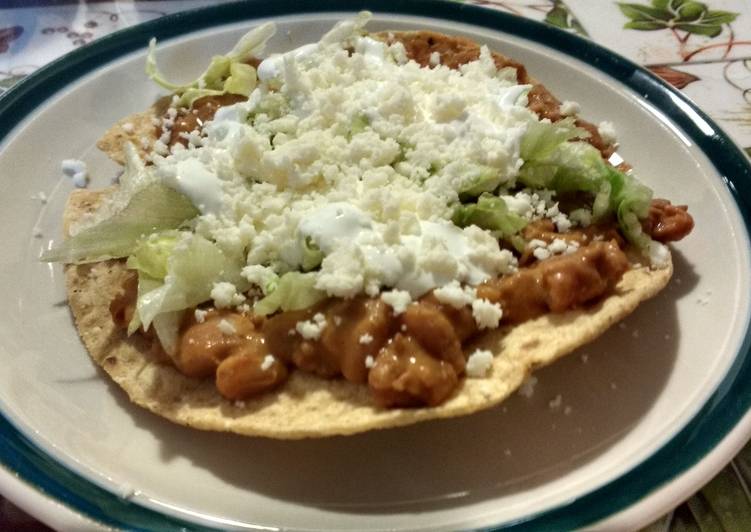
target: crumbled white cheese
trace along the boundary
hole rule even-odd
[[[539,239],[533,239],[528,242],[527,247],[532,250],[533,256],[539,260],[544,260],[554,255],[569,254],[573,253],[579,249],[579,244],[575,241],[568,241],[557,238],[549,243]]]
[[[274,355],[270,354],[266,354],[261,364],[261,370],[266,371],[271,368],[271,367],[274,363],[275,359]]]
[[[668,266],[670,259],[670,252],[666,245],[653,240],[649,242],[648,254],[649,252],[650,265],[654,268],[662,269]]]
[[[565,241],[561,239],[554,239],[547,247],[548,251],[554,254],[561,254],[565,252],[567,248],[567,245]]]
[[[369,344],[374,340],[373,336],[367,333],[365,333],[360,336],[358,340],[360,344]]]
[[[496,303],[492,303],[486,299],[475,299],[472,303],[472,308],[473,316],[479,328],[484,329],[497,328],[502,317],[503,313],[500,304]]]
[[[486,376],[489,369],[492,367],[493,357],[492,351],[477,349],[468,357],[466,365],[466,372],[468,377],[475,378],[481,378]]]
[[[394,314],[398,315],[404,312],[409,304],[412,302],[412,297],[408,292],[401,290],[393,290],[381,293],[381,299],[387,304],[392,307]]]
[[[321,313],[316,313],[311,320],[297,322],[295,329],[303,338],[310,340],[316,340],[320,338],[322,332],[327,324],[325,316]]]
[[[194,317],[196,322],[199,323],[204,323],[207,315],[208,311],[197,308],[196,308],[194,312]]]
[[[429,64],[432,66],[436,66],[440,65],[441,61],[441,57],[439,52],[435,51],[430,54],[429,59]]]
[[[598,128],[598,132],[601,137],[606,144],[615,144],[617,141],[617,135],[615,127],[613,123],[608,121],[604,121],[599,123]]]
[[[375,362],[375,360],[373,356],[371,355],[367,355],[365,359],[365,365],[368,369],[372,368]]]
[[[566,100],[561,103],[560,108],[560,113],[564,116],[572,116],[576,115],[581,111],[581,107],[577,102],[573,101]]]
[[[84,188],[88,185],[89,179],[87,166],[85,162],[77,159],[64,159],[61,164],[61,169],[64,176],[71,179],[74,184],[77,188]]]
[[[229,282],[218,282],[213,284],[210,297],[214,300],[216,308],[227,308],[239,305],[245,301],[245,296],[237,292],[235,285]]]
[[[229,321],[223,318],[218,322],[217,326],[220,331],[225,335],[233,335],[237,333],[235,326]]]
[[[41,191],[36,194],[37,195],[33,195],[32,194],[31,199],[40,201],[40,203],[45,204],[48,202],[48,198],[45,192]]]
[[[544,260],[548,259],[551,255],[551,253],[547,248],[543,247],[538,247],[533,250],[533,256],[539,260],[541,261]]]
[[[461,308],[470,304],[476,299],[476,290],[470,286],[466,286],[462,287],[458,281],[455,280],[450,283],[441,287],[435,289],[433,293],[439,302],[450,305],[455,308]]]

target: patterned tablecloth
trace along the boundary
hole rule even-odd
[[[602,0],[465,0],[470,3],[508,12],[544,22],[589,38],[644,66],[686,94],[714,119],[751,155],[751,3],[747,0],[635,0],[631,3]],[[209,0],[124,0],[120,1],[72,0],[2,0],[0,4],[0,92],[5,91],[25,76],[56,58],[115,30],[182,10],[220,3]],[[651,526],[649,530],[751,530],[751,506],[748,485],[751,480],[751,448],[747,447],[712,481],[684,504]],[[41,530],[42,526],[6,501],[0,498],[0,529]]]

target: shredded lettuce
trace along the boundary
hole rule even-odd
[[[326,298],[326,293],[315,288],[316,276],[311,273],[289,272],[280,277],[274,289],[263,298],[256,303],[253,310],[256,315],[266,316],[279,310],[283,311],[300,310],[311,306]]]
[[[497,188],[502,181],[502,177],[498,168],[482,165],[477,165],[473,172],[475,175],[471,177],[469,183],[459,190],[459,196],[462,201],[476,197],[485,192],[490,192]]]
[[[484,192],[475,204],[461,205],[456,209],[452,218],[453,223],[460,227],[466,227],[472,225],[488,230],[497,238],[510,238],[527,225],[526,219],[510,211],[505,201],[501,198]]]
[[[146,64],[146,73],[151,79],[164,88],[181,96],[178,105],[188,107],[197,99],[206,96],[220,95],[226,93],[248,96],[255,87],[257,80],[255,69],[245,62],[262,51],[269,38],[275,33],[276,29],[274,23],[266,23],[251,30],[243,36],[233,49],[225,55],[213,57],[208,67],[197,79],[185,84],[173,83],[167,80],[159,70],[156,61],[156,39],[151,39]]]
[[[323,46],[344,41],[353,35],[362,32],[364,28],[373,15],[370,11],[360,11],[354,18],[343,20],[336,23],[333,28],[326,33],[318,42]]]
[[[168,355],[172,356],[176,354],[178,345],[180,325],[186,310],[177,311],[161,313],[154,317],[153,322],[154,329],[163,349]]]
[[[304,271],[309,271],[319,266],[325,256],[311,237],[306,237],[303,241],[303,256],[301,266]]]
[[[150,235],[138,243],[132,254],[128,258],[126,263],[128,268],[137,270],[145,274],[154,279],[163,280],[167,273],[167,265],[168,259],[179,240],[179,232],[170,230]]]
[[[241,291],[248,289],[248,283],[240,274],[243,264],[242,256],[234,257],[224,252],[215,244],[201,236],[193,234],[175,245],[167,261],[167,272],[163,282],[158,287],[139,296],[137,304],[137,312],[144,327],[148,328],[156,316],[165,313],[191,308],[210,299],[214,283],[224,281],[233,283]]]
[[[576,126],[574,118],[568,117],[556,122],[546,120],[530,122],[520,144],[520,156],[525,161],[541,161],[547,158],[563,143],[576,138],[587,138],[590,134],[584,129]]]
[[[96,262],[108,259],[125,257],[131,254],[143,236],[167,229],[174,229],[200,214],[188,198],[175,190],[158,183],[152,183],[135,192],[123,209],[114,213],[109,217],[63,241],[60,245],[43,253],[40,260],[51,262],[76,263]]]
[[[142,272],[138,271],[138,278],[137,301],[140,300],[141,296],[146,293],[156,289],[160,287],[162,283],[160,280],[152,278]],[[142,324],[138,310],[138,308],[136,308],[132,318],[128,326],[127,333],[129,336],[136,332]]]
[[[642,231],[640,220],[647,216],[653,192],[630,174],[622,172],[605,162],[596,148],[585,142],[568,142],[568,139],[581,136],[572,129],[572,122],[557,129],[547,126],[533,134],[534,139],[522,143],[522,152],[528,155],[517,179],[523,184],[532,188],[553,190],[557,193],[574,192],[588,192],[594,196],[592,215],[595,222],[600,221],[611,215],[615,215],[626,238],[642,249],[646,249],[651,239]]]

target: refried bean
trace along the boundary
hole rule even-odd
[[[470,307],[456,308],[442,303],[430,292],[397,316],[381,299],[360,297],[349,300],[328,299],[306,310],[279,313],[266,319],[227,310],[208,309],[199,322],[194,313],[187,313],[181,328],[177,349],[171,356],[172,363],[185,375],[198,378],[214,376],[220,394],[232,400],[244,399],[272,390],[286,380],[289,366],[326,378],[340,377],[355,383],[367,383],[377,404],[384,407],[435,405],[445,400],[453,392],[465,370],[466,359],[463,348],[478,332]],[[628,267],[628,261],[617,240],[589,242],[573,253],[552,258],[521,269],[517,273],[488,281],[477,287],[477,296],[503,307],[503,323],[514,324],[551,312],[562,312],[588,304],[611,292]],[[135,290],[131,289],[118,296],[110,308],[119,326],[127,326],[121,311],[135,304]],[[319,312],[326,323],[317,338],[305,338],[295,329],[299,322],[312,319]]]

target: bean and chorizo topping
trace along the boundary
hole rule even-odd
[[[434,406],[445,401],[454,393],[465,373],[467,358],[464,348],[480,331],[469,305],[458,308],[442,302],[431,291],[398,314],[380,299],[361,296],[350,299],[330,298],[304,310],[281,312],[266,318],[224,309],[202,308],[186,314],[181,326],[177,346],[167,359],[180,371],[191,378],[215,378],[218,391],[229,400],[243,400],[272,390],[285,382],[292,368],[325,378],[342,378],[354,383],[367,384],[377,405],[384,407]],[[612,226],[603,225],[556,234],[550,220],[541,220],[526,227],[523,236],[550,242],[560,238],[578,244],[576,251],[542,260],[527,256],[526,263],[515,273],[486,281],[476,287],[477,298],[499,304],[503,310],[502,324],[517,324],[551,312],[557,313],[594,304],[611,293],[630,265],[624,250],[625,243]],[[680,238],[686,230],[688,215],[685,209],[673,206],[663,200],[656,200],[646,228],[666,239]],[[111,302],[110,311],[117,326],[126,328],[134,311],[137,287],[133,276],[127,279],[121,291]]]

